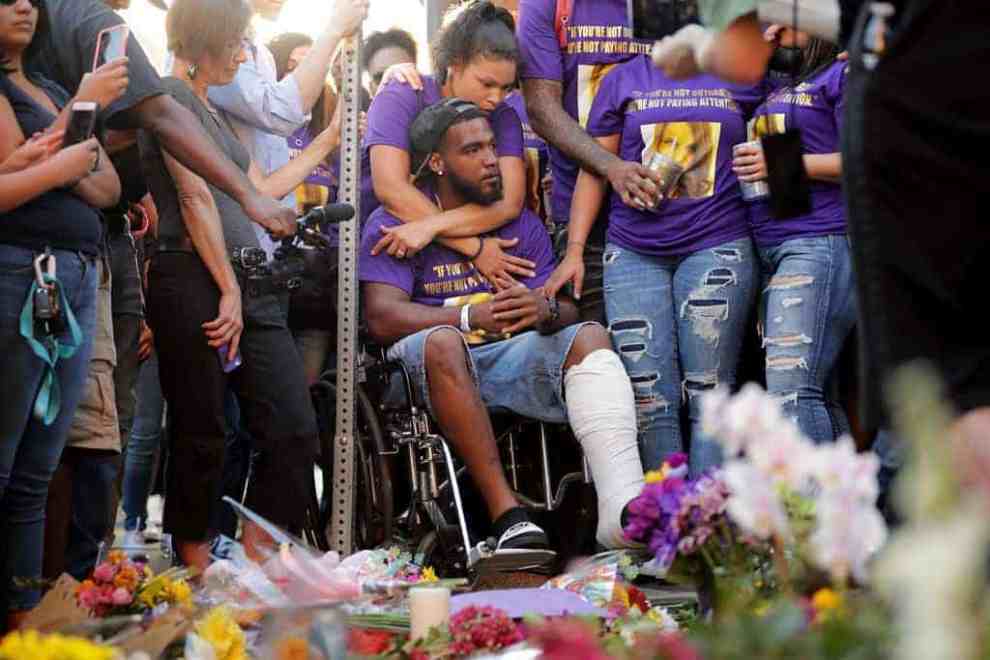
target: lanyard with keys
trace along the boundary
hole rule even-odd
[[[34,403],[33,416],[47,426],[51,425],[58,415],[61,405],[61,395],[55,368],[59,359],[73,357],[82,342],[82,333],[66,297],[63,289],[56,276],[56,259],[47,248],[44,253],[37,256],[33,263],[35,276],[20,315],[20,333],[34,352],[45,364],[41,385]],[[67,329],[69,334],[67,342],[63,337]]]

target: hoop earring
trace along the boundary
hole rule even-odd
[[[188,66],[186,72],[190,80],[194,80],[198,72],[198,65],[194,63]]]

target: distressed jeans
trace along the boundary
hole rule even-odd
[[[604,295],[610,335],[633,383],[637,409],[641,456],[645,470],[658,468],[668,453],[683,451],[680,423],[682,403],[687,399],[690,424],[690,470],[695,475],[722,462],[718,443],[702,434],[700,423],[700,395],[720,385],[732,387],[758,281],[757,258],[750,238],[744,238],[683,257],[667,258],[642,255],[610,243],[604,253]]]
[[[759,248],[763,272],[763,290],[760,306],[761,325],[766,358],[766,376],[768,391],[782,402],[785,414],[795,418],[802,431],[816,443],[830,442],[849,430],[848,419],[834,396],[832,375],[842,349],[854,326],[857,314],[849,243],[845,234],[794,239],[773,247]]]

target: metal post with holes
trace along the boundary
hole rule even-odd
[[[359,357],[358,322],[360,312],[357,275],[360,220],[361,147],[358,127],[360,108],[361,73],[360,62],[361,36],[359,32],[344,46],[342,56],[343,83],[341,93],[342,110],[341,173],[338,201],[354,206],[356,217],[340,226],[338,275],[336,417],[333,476],[334,489],[330,499],[333,513],[330,519],[329,537],[331,546],[343,555],[351,553],[354,509],[354,465],[356,434],[356,375]]]

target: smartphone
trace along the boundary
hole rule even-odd
[[[217,349],[217,352],[221,367],[224,373],[231,373],[242,365],[242,358],[239,352],[233,361],[228,361],[227,357],[229,348],[230,347],[226,344]]]
[[[804,164],[801,131],[797,129],[792,129],[783,133],[764,136],[761,141],[767,168],[771,211],[775,218],[780,219],[794,218],[809,214],[811,210],[810,187]]]
[[[98,35],[93,65],[93,70],[107,63],[126,56],[126,49],[130,31],[125,23],[102,30]]]
[[[85,141],[92,137],[95,131],[98,109],[98,103],[85,101],[73,102],[62,146],[70,146]]]
[[[700,23],[697,0],[627,0],[627,10],[629,22],[632,26],[635,38],[639,39],[657,41],[674,33],[686,25]]]

